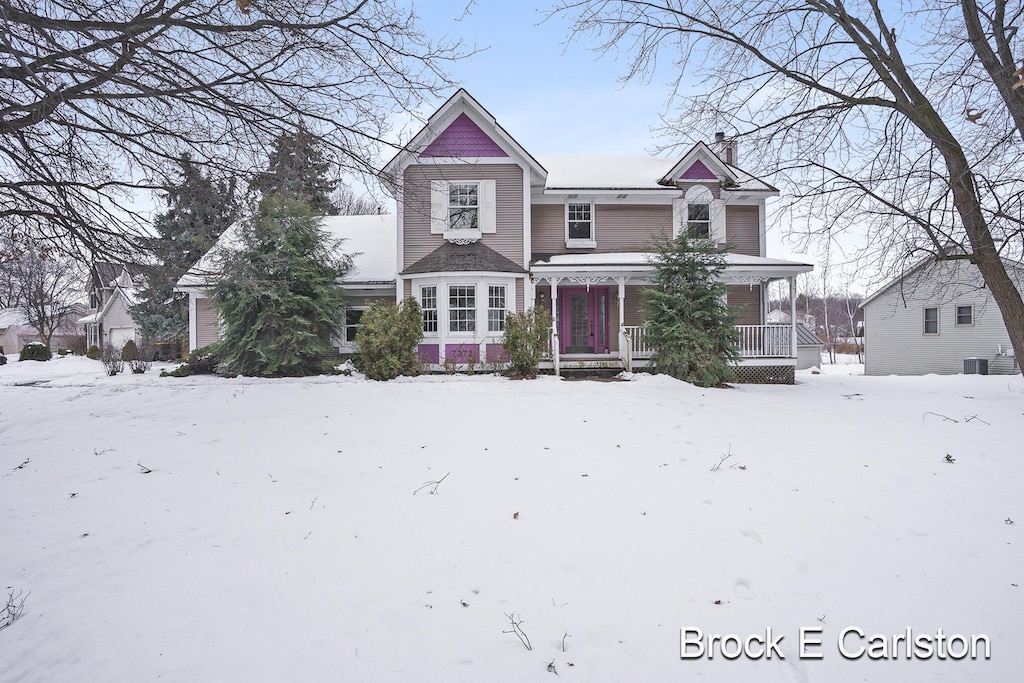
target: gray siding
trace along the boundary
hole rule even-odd
[[[515,164],[453,164],[449,165],[412,165],[406,169],[404,179],[404,249],[402,270],[412,265],[445,243],[443,235],[430,233],[430,180],[475,180],[494,179],[496,183],[496,233],[482,235],[481,242],[522,267],[526,267],[523,256],[523,170]]]
[[[532,253],[544,254],[606,252],[630,252],[647,251],[651,249],[652,235],[662,236],[671,234],[672,210],[671,205],[618,205],[596,204],[593,212],[597,248],[567,249],[565,245],[565,209],[563,204],[542,204],[532,206],[531,221],[533,234]]]
[[[760,234],[758,205],[726,205],[726,238],[728,243],[734,245],[734,253],[755,256],[760,256]]]
[[[887,375],[955,374],[963,372],[963,358],[976,357],[988,359],[990,374],[1011,374],[1018,371],[1012,358],[997,355],[997,347],[1009,349],[1010,341],[999,311],[987,288],[981,288],[981,279],[975,267],[961,262],[945,262],[926,267],[910,275],[902,286],[898,284],[891,286],[865,306],[865,375]],[[974,305],[974,324],[970,326],[956,326],[956,306]],[[938,334],[924,334],[924,308],[938,308]]]
[[[215,308],[211,299],[203,298],[198,298],[196,301],[196,343],[198,348],[202,348],[219,340],[219,319]]]

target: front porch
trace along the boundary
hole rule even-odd
[[[636,371],[651,365],[654,351],[646,342],[641,310],[642,290],[650,285],[653,268],[647,254],[556,255],[534,263],[531,269],[534,285],[534,305],[546,307],[552,315],[550,352],[540,367],[560,374],[564,371]],[[738,324],[740,360],[736,368],[738,381],[762,383],[793,383],[797,357],[797,337],[795,324],[766,324],[767,297],[766,285],[784,278],[789,284],[791,308],[795,309],[795,274],[811,270],[809,265],[776,260],[729,254],[728,266],[721,279],[728,288],[729,303],[740,310]]]

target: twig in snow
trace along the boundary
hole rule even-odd
[[[922,421],[924,421],[927,415],[933,415],[941,418],[945,421],[953,422],[954,423],[958,423],[959,421],[944,415],[928,411],[930,412],[925,412],[922,416]]]
[[[719,462],[711,468],[710,472],[715,472],[720,471],[721,467],[727,460],[733,456],[731,452],[731,445],[730,443],[727,453],[722,456],[721,457]]]
[[[547,666],[547,671],[556,674],[554,675],[558,675],[555,665],[554,660],[552,660]]]
[[[948,464],[954,464],[956,461],[954,457],[947,453],[945,457],[944,458],[944,462]]]
[[[528,651],[532,651],[532,646],[526,633],[522,630],[521,626],[522,620],[514,613],[504,614],[509,620],[513,630],[503,631],[503,633],[511,633],[516,635],[524,645]]]
[[[27,464],[29,464],[30,460],[28,457],[26,460],[19,465],[14,468],[14,471],[20,470],[24,468]]]
[[[421,490],[429,486],[433,486],[432,487],[429,494],[436,494],[438,486],[449,476],[450,472],[444,475],[441,479],[434,481],[429,481],[425,482],[422,486],[413,491],[413,496]]]
[[[114,450],[111,446],[102,450],[94,449],[94,454],[95,456],[99,456],[105,454]]]
[[[572,636],[566,632],[568,631],[565,631],[562,640],[562,651],[565,652],[566,650],[565,638],[570,637]]]
[[[976,420],[990,426],[990,423],[981,419],[976,415],[972,415],[974,416],[968,416],[970,417],[965,416],[964,422],[970,422],[974,420]]]
[[[24,594],[20,590],[16,596],[13,589],[11,589],[5,605],[0,611],[0,630],[2,630],[10,625],[22,616],[25,600],[32,593]]]
[[[308,509],[312,510],[314,506],[318,499],[318,496],[317,496],[311,501],[310,508]]]
[[[141,468],[141,473],[144,474],[148,474],[152,472],[153,471],[140,463],[142,462],[137,462],[137,466]]]

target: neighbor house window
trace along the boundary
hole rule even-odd
[[[938,334],[938,308],[924,308],[924,334]]]
[[[438,329],[437,290],[436,286],[423,286],[420,291],[420,302],[423,319],[423,333],[437,333]]]
[[[705,203],[691,203],[687,205],[687,228],[689,237],[700,239],[709,239],[711,234],[710,229],[710,205]]]
[[[973,325],[973,306],[969,305],[964,306],[956,306],[956,325],[960,326],[961,325],[968,326]]]
[[[454,332],[475,332],[476,308],[475,285],[450,285],[449,290],[449,331]]]
[[[568,240],[577,240],[594,241],[593,218],[593,205],[589,203],[568,203],[567,208],[568,234]]]
[[[364,312],[362,309],[347,309],[345,313],[345,341],[348,343],[355,343],[358,329],[361,323],[361,318]]]
[[[505,286],[498,286],[492,285],[488,287],[488,332],[504,332],[505,328],[506,302],[506,290]]]
[[[450,183],[449,188],[449,230],[479,230],[479,183]]]

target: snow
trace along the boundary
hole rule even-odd
[[[545,188],[550,189],[603,189],[612,188],[625,189],[676,190],[661,185],[657,182],[672,169],[676,160],[666,159],[634,157],[594,156],[537,156],[537,160],[548,172]]]
[[[431,376],[378,384],[356,376],[274,380],[158,377],[157,373],[105,377],[98,362],[68,356],[43,363],[11,359],[0,371],[0,589],[25,595],[23,616],[0,631],[0,678],[6,681],[135,680],[556,681],[1011,681],[1024,666],[1024,541],[1024,464],[1020,444],[1024,382],[1019,376],[865,377],[857,364],[798,373],[798,385],[705,390],[664,377],[637,375],[625,382],[512,381],[490,376]],[[991,641],[991,659],[845,660],[834,645],[840,629],[857,626],[869,634],[985,634]],[[680,659],[680,628],[723,634],[784,634],[781,660]],[[823,628],[820,661],[797,657],[799,628]],[[521,619],[533,651],[508,632],[510,612]]]
[[[589,253],[557,254],[549,256],[546,260],[536,262],[534,266],[592,266],[596,265],[613,266],[636,266],[653,267],[654,254],[650,252],[614,252],[610,253]],[[786,267],[791,266],[804,266],[809,265],[784,260],[732,253],[723,254],[723,261],[730,267],[745,266],[767,267],[774,266]]]

